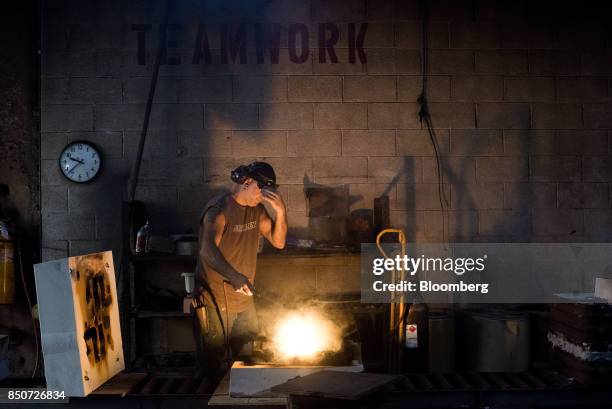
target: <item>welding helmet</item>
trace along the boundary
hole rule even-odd
[[[242,184],[248,178],[255,180],[260,188],[266,187],[275,188],[277,187],[276,180],[276,176],[272,166],[265,162],[256,161],[248,165],[242,165],[234,169],[231,173],[231,178],[234,183]]]

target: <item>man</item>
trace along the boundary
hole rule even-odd
[[[255,274],[259,237],[263,236],[275,247],[281,249],[285,246],[287,229],[286,208],[281,196],[276,192],[276,177],[272,166],[264,162],[254,162],[249,165],[239,167],[232,171],[231,179],[240,186],[235,193],[219,195],[207,203],[200,218],[199,253],[196,274],[196,287],[194,315],[194,328],[199,366],[215,373],[222,365],[222,357],[229,366],[231,357],[236,357],[243,346],[257,335],[259,327],[253,300]],[[268,203],[275,214],[274,221],[267,213],[262,202]]]

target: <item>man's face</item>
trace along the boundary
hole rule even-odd
[[[261,203],[263,197],[261,190],[258,186],[257,182],[253,179],[249,178],[243,183],[242,190],[248,206],[256,206]]]

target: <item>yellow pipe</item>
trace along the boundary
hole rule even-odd
[[[393,373],[401,372],[402,358],[402,349],[404,344],[405,330],[399,321],[403,317],[405,310],[404,295],[402,295],[397,306],[397,315],[395,302],[390,305],[390,329],[393,331],[397,324],[397,337],[399,341],[397,344],[392,342],[390,363],[392,367],[391,369]],[[381,245],[381,238],[388,233],[398,233],[398,240],[401,246],[401,251],[402,259],[406,254],[406,237],[403,230],[390,228],[381,231],[376,238],[376,243],[379,250],[385,259],[389,258]],[[394,270],[392,278],[392,281],[395,282],[396,278]],[[403,272],[400,270],[400,280],[403,280]]]

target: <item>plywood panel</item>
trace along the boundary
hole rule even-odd
[[[47,262],[34,266],[40,319],[43,354],[45,365],[45,375],[48,389],[63,390],[69,396],[86,396],[124,368],[124,360],[119,315],[119,311],[112,252],[109,251]]]

